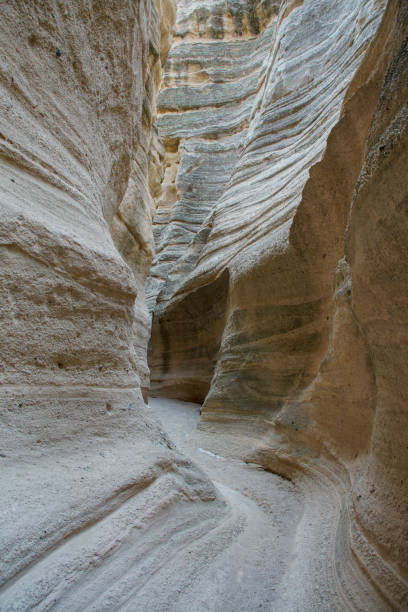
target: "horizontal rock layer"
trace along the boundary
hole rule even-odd
[[[212,213],[216,204],[225,190],[241,151],[258,87],[266,68],[265,60],[269,52],[275,27],[272,21],[259,37],[210,40],[203,42],[184,41],[173,45],[167,62],[163,80],[163,87],[158,98],[158,129],[167,151],[165,159],[166,166],[162,197],[159,201],[154,223],[156,252],[146,289],[149,308],[153,308],[158,295],[165,283],[167,291],[175,262],[180,260],[180,265],[187,247],[194,240],[200,244],[205,241],[208,231],[198,232],[201,225]],[[193,6],[181,3],[178,10],[178,27],[189,17],[190,28],[195,29],[191,13]],[[186,270],[194,266],[198,256],[192,252],[185,264]],[[245,3],[241,3],[240,13],[242,18],[248,13]],[[269,10],[272,14],[275,4],[270,2]]]
[[[270,38],[262,58],[265,62],[251,100],[245,99],[245,117],[249,127],[243,135],[239,155],[222,195],[211,207],[211,213],[192,239],[184,230],[191,214],[189,209],[168,225],[158,246],[160,258],[167,264],[160,277],[169,276],[158,298],[155,319],[164,319],[153,326],[152,389],[165,383],[168,374],[164,372],[160,361],[166,352],[176,359],[175,368],[187,382],[190,369],[194,379],[197,364],[189,356],[183,361],[183,349],[170,341],[166,349],[160,349],[161,337],[171,325],[170,309],[184,298],[215,279],[227,268],[230,277],[228,315],[224,330],[216,374],[211,391],[211,402],[215,406],[218,380],[222,389],[222,410],[227,412],[229,403],[236,408],[245,404],[239,398],[250,398],[252,408],[270,410],[272,397],[276,406],[294,389],[311,381],[313,373],[307,371],[310,355],[323,348],[331,323],[325,323],[324,301],[331,298],[331,279],[324,290],[308,285],[307,263],[290,248],[289,239],[293,219],[302,199],[302,193],[312,166],[322,157],[330,131],[338,121],[347,87],[361,62],[381,16],[379,3],[333,3],[328,1],[283,4],[277,22],[270,25]],[[161,115],[159,127],[165,138],[178,136],[190,146],[196,146],[189,136],[198,130],[201,136],[225,135],[243,119],[242,106],[225,104],[221,107]],[[213,187],[215,172],[222,172],[226,164],[215,160],[216,171],[203,171],[200,177],[200,195]],[[175,252],[172,231],[191,243],[169,270],[169,266],[180,251]],[[323,250],[320,254],[321,263],[332,270],[337,257]],[[193,181],[182,166],[178,181]],[[344,227],[347,212],[338,210],[339,222]],[[195,336],[189,329],[189,318],[186,314],[185,336]],[[158,262],[154,261],[151,275],[156,274]],[[280,287],[279,295],[273,289],[275,281]],[[291,343],[290,352],[285,349],[285,342]],[[163,101],[167,94],[167,89],[160,94]],[[282,361],[286,353],[289,360],[286,365]],[[245,347],[245,362],[240,358]],[[273,271],[265,268],[271,265],[277,268]],[[207,392],[212,376],[207,378]],[[174,130],[168,132],[169,126],[175,124]],[[277,349],[272,350],[272,337]]]

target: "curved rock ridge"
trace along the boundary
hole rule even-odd
[[[408,8],[406,0],[183,0],[179,2],[175,38],[156,109],[156,100],[176,18],[175,0],[88,0],[36,2],[3,1],[0,25],[0,238],[0,338],[0,487],[0,609],[4,611],[183,611],[312,610],[408,610],[407,498],[408,492],[407,400],[408,226],[407,147],[408,103]],[[146,291],[154,315],[150,362],[154,392],[203,403],[203,407],[168,401],[144,404],[150,378],[146,360],[150,323],[144,285],[154,251],[152,216],[159,205],[155,234],[158,250]],[[156,418],[165,415],[169,431],[198,465],[179,453]],[[177,425],[186,418],[191,430],[203,411],[193,435]],[[197,465],[207,468],[216,485]]]
[[[275,27],[265,75],[257,92],[236,163],[224,191],[182,255],[174,264],[158,297],[153,319],[151,364],[153,393],[205,403],[197,435],[202,446],[219,453],[219,435],[229,438],[234,452],[292,478],[302,471],[332,490],[340,509],[332,524],[338,535],[333,560],[334,570],[350,609],[405,610],[408,606],[406,504],[408,497],[406,428],[407,424],[407,361],[405,341],[407,303],[406,148],[406,73],[407,5],[402,0],[387,2],[283,2]],[[359,599],[365,575],[375,587],[381,600]],[[196,130],[195,110],[182,114],[181,137],[188,133],[188,118]],[[352,559],[364,572],[360,575]],[[213,109],[222,114],[222,106]]]
[[[0,607],[1,611],[50,610],[109,610],[135,606],[139,590],[162,564],[226,519],[229,509],[206,476],[177,452],[141,398],[147,383],[146,346],[149,333],[149,320],[142,290],[153,251],[151,220],[160,185],[163,150],[152,127],[161,70],[169,48],[176,10],[172,0],[37,2],[1,2],[0,39],[1,55],[0,106],[0,237],[1,349],[0,364],[0,484],[2,495],[0,518]]]
[[[159,295],[153,328],[152,389],[159,391],[161,384],[166,394],[180,373],[180,392],[184,381],[190,387],[206,357],[198,354],[192,360],[190,351],[183,360],[183,350],[172,337],[170,312],[173,304],[181,312],[178,302],[214,280],[227,268],[230,279],[228,315],[211,396],[214,403],[219,376],[223,376],[222,410],[227,412],[229,404],[243,404],[235,398],[250,397],[252,412],[256,406],[269,412],[274,397],[277,406],[292,386],[307,380],[305,361],[308,357],[300,348],[289,356],[291,363],[281,369],[282,350],[271,351],[269,346],[276,320],[282,336],[303,319],[299,335],[308,334],[303,340],[292,333],[292,344],[312,341],[319,346],[321,332],[304,326],[319,314],[324,298],[309,287],[299,290],[297,283],[306,283],[304,263],[283,262],[288,252],[290,229],[312,166],[322,157],[329,133],[338,120],[346,91],[378,26],[385,3],[376,2],[327,2],[283,2],[277,23],[271,27],[272,36],[265,61],[265,70],[250,105],[249,127],[243,137],[241,151],[225,190],[187,249],[169,271],[169,265],[162,271],[170,276]],[[222,106],[209,111],[208,118],[199,111],[180,113],[182,125],[177,126],[181,137],[197,129],[212,134],[221,116],[226,117],[226,130],[231,129],[231,115]],[[261,266],[271,260],[277,262],[276,281],[288,285],[288,296],[278,295],[275,306]],[[168,253],[178,257],[170,236],[175,224],[170,223],[159,246],[164,261]],[[164,136],[176,137],[177,131],[166,132],[168,123],[178,120],[171,114],[160,118]],[[185,314],[185,336],[194,337],[196,321]],[[203,401],[210,385],[211,374],[201,397],[185,395],[179,397]],[[298,274],[293,296],[288,278]],[[256,341],[251,350],[245,350],[245,364],[241,358],[241,348],[250,349],[252,338]],[[205,185],[200,180],[200,193],[205,192]],[[248,281],[245,274],[249,269],[252,278]],[[171,359],[174,359],[174,376],[171,371]],[[206,182],[212,185],[212,172]],[[157,272],[154,264],[151,275]],[[251,274],[255,266],[259,272]],[[260,353],[263,364],[259,367]]]
[[[2,403],[1,472],[2,501],[0,545],[2,559],[0,575],[0,609],[5,612],[17,612],[33,610],[87,610],[138,609],[138,598],[152,576],[167,568],[169,560],[184,558],[185,550],[229,519],[230,510],[203,473],[177,452],[146,407],[134,399],[134,394],[125,391],[112,402],[110,393],[97,388],[90,392],[62,389],[58,401],[52,393],[26,387],[24,403],[16,404],[16,398],[10,393],[6,404]]]
[[[158,98],[158,130],[166,148],[164,182],[154,222],[156,253],[146,290],[149,307],[153,309],[157,296],[171,274],[175,262],[182,257],[188,245],[195,238],[201,243],[204,235],[198,231],[205,219],[213,212],[215,205],[225,190],[238,159],[249,123],[255,97],[266,69],[265,61],[272,43],[274,24],[273,19],[258,37],[245,38],[240,30],[232,40],[218,40],[221,36],[214,35],[209,41],[202,42],[196,33],[193,37],[196,9],[194,4],[180,3],[178,7],[177,31],[184,24],[189,24],[192,30],[187,40],[173,45],[166,65],[162,89]],[[240,9],[241,21],[248,12],[248,2],[236,3],[236,10]],[[228,12],[228,3],[222,2],[223,14]]]
[[[131,2],[122,2],[117,11],[96,3],[91,9],[86,3],[59,8],[53,3],[21,11],[14,1],[2,7],[3,48],[2,91],[2,237],[3,303],[8,304],[2,324],[6,344],[2,353],[3,384],[45,384],[52,380],[54,384],[86,384],[124,387],[144,385],[147,366],[134,338],[134,299],[137,294],[142,297],[144,277],[150,263],[152,243],[150,224],[152,213],[147,184],[155,94],[160,78],[160,33],[158,13],[153,2],[143,2],[137,7]],[[132,267],[131,272],[114,245],[114,241]],[[141,315],[142,301],[138,300],[135,317]],[[135,337],[146,332],[138,326]],[[136,190],[140,194],[137,202],[133,196]],[[31,350],[26,350],[28,338]]]
[[[167,607],[178,612],[185,609],[199,612],[210,609],[230,612],[254,610],[276,611],[313,610],[389,610],[365,577],[356,570],[349,550],[345,550],[344,543],[347,539],[347,513],[339,505],[339,480],[332,471],[323,476],[321,470],[315,470],[314,478],[297,478],[295,483],[262,469],[258,465],[241,461],[230,457],[231,446],[226,435],[218,430],[211,433],[212,444],[217,441],[219,453],[213,453],[200,447],[199,438],[186,435],[194,426],[199,418],[200,406],[163,398],[150,398],[149,403],[158,413],[166,429],[179,447],[209,474],[230,500],[234,513],[245,517],[238,528],[234,530],[232,541],[224,536],[221,555],[215,542],[200,573],[191,572],[197,558],[192,557],[186,582],[184,572],[180,572],[179,583],[183,588],[176,588],[176,599]],[[337,532],[332,526],[339,523]],[[339,567],[347,572],[340,573]],[[159,610],[167,609],[164,604]]]

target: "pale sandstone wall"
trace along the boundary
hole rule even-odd
[[[406,512],[406,502],[408,498],[406,429],[407,409],[405,384],[407,363],[405,343],[408,272],[406,266],[407,230],[405,204],[407,193],[406,167],[407,55],[408,9],[402,2],[390,2],[379,31],[347,94],[340,121],[330,136],[323,160],[313,170],[303,195],[301,208],[292,229],[292,239],[296,247],[311,258],[310,270],[333,283],[330,318],[332,323],[327,347],[314,379],[294,400],[284,403],[257,453],[271,468],[290,472],[296,463],[305,465],[330,460],[324,469],[345,483],[347,512],[351,516],[350,537],[351,550],[393,609],[404,609],[408,606]],[[333,202],[346,213],[345,232],[333,234]],[[322,276],[318,263],[320,250],[339,258]],[[310,234],[319,238],[310,249]],[[323,209],[323,224],[319,219],[319,209]]]
[[[331,295],[331,280],[324,290],[308,281],[307,262],[292,249],[289,240],[290,230],[312,167],[323,155],[329,133],[338,121],[346,90],[361,61],[378,24],[384,2],[338,2],[325,1],[300,3],[284,2],[264,56],[265,65],[244,113],[249,125],[242,139],[238,159],[224,191],[189,247],[167,273],[169,277],[158,298],[153,329],[152,388],[169,392],[176,379],[180,390],[194,388],[207,358],[204,351],[183,353],[182,342],[194,336],[197,319],[186,306],[183,338],[171,332],[171,308],[182,309],[183,296],[195,294],[206,285],[206,303],[211,309],[211,283],[223,273],[229,300],[223,332],[211,354],[212,366],[201,386],[201,401],[205,398],[210,386],[218,346],[220,350],[215,376],[206,402],[207,408],[224,412],[240,410],[246,415],[279,408],[281,401],[311,382],[324,350],[330,327],[325,310]],[[168,124],[176,124],[170,135],[184,138],[197,128],[216,138],[221,123],[221,134],[241,123],[242,105],[222,105],[208,110],[165,115],[160,118],[160,125],[166,137]],[[213,186],[214,171],[201,175],[200,192]],[[165,257],[173,253],[174,238],[166,250],[159,246]],[[323,249],[320,257],[325,267],[330,264]],[[240,82],[236,90],[242,93],[246,87]],[[219,316],[213,316],[214,325],[219,325]],[[184,180],[185,172],[179,172],[179,182]],[[222,172],[225,165],[221,161],[217,171]],[[177,225],[171,223],[169,234]]]
[[[158,129],[167,150],[163,193],[154,222],[156,252],[146,289],[149,305],[152,310],[157,299],[162,300],[195,265],[208,236],[217,204],[226,189],[243,148],[257,93],[262,84],[268,64],[267,60],[273,40],[278,3],[270,1],[256,4],[245,0],[239,2],[220,2],[200,8],[200,3],[181,2],[178,6],[175,43],[171,50],[164,74],[163,86],[158,99]],[[163,387],[163,370],[159,376],[162,392],[171,396],[179,393],[174,384],[175,369],[180,386],[190,388],[189,398],[202,401],[208,391],[223,328],[227,291],[219,282],[206,299],[200,296],[188,313],[184,312],[169,337],[171,342],[164,351],[172,362],[169,387]],[[182,334],[186,342],[179,364],[177,350],[171,340]],[[156,364],[152,362],[152,391],[156,384]],[[184,330],[189,330],[191,342],[187,339]]]
[[[23,6],[18,3],[7,3],[2,7],[3,47],[2,103],[2,150],[3,168],[2,229],[7,249],[3,249],[4,299],[8,305],[3,330],[14,329],[2,354],[4,371],[3,384],[20,382],[23,374],[25,383],[89,384],[115,387],[138,386],[145,375],[145,358],[133,341],[134,297],[143,293],[143,283],[152,255],[151,222],[152,206],[147,185],[152,117],[155,107],[155,93],[160,77],[160,42],[159,17],[152,3],[123,2],[119,7],[84,3],[60,8],[55,4]],[[132,269],[125,265],[112,241],[109,224],[112,228],[113,237]],[[139,316],[142,306],[140,301],[135,312]]]
[[[362,562],[375,577],[396,607],[408,608],[408,542],[407,519],[408,481],[408,447],[406,434],[408,427],[408,267],[408,187],[407,183],[408,151],[408,6],[403,2],[389,3],[395,15],[385,55],[391,58],[378,102],[370,124],[362,169],[355,189],[346,236],[346,257],[350,265],[352,284],[351,308],[366,342],[372,363],[375,385],[374,416],[368,465],[361,479],[354,488],[354,511],[359,530],[354,534],[353,547]],[[377,554],[389,564],[385,566],[378,561]],[[402,580],[397,580],[392,570],[396,570]]]
[[[407,300],[406,153],[406,3],[392,0],[382,21],[386,2],[282,2],[265,77],[259,92],[237,162],[225,190],[187,250],[171,268],[169,279],[160,292],[154,314],[151,366],[154,392],[205,401],[199,436],[209,444],[217,431],[229,436],[236,452],[291,477],[300,467],[330,488],[342,506],[336,550],[339,579],[357,609],[381,609],[359,591],[350,557],[354,555],[384,598],[383,608],[404,609],[408,606],[406,518],[407,487],[406,400],[407,358],[405,344]],[[190,127],[188,115],[179,131],[184,138]]]
[[[0,449],[1,507],[0,554],[0,610],[110,610],[130,604],[148,576],[157,572],[157,557],[168,558],[176,537],[178,545],[191,538],[185,525],[205,533],[205,520],[224,512],[209,481],[176,452],[141,399],[141,387],[147,387],[146,349],[149,321],[143,297],[143,285],[152,255],[151,219],[154,207],[149,189],[156,196],[161,178],[160,144],[151,129],[160,74],[170,43],[176,7],[171,0],[43,2],[1,2],[0,37],[1,56],[0,263],[0,339]]]
[[[154,222],[156,253],[146,290],[149,304],[152,310],[161,290],[169,291],[174,263],[182,259],[188,245],[195,239],[199,245],[205,240],[207,231],[199,232],[202,222],[212,214],[216,204],[225,190],[242,148],[257,90],[266,68],[265,60],[268,55],[274,31],[274,21],[279,3],[270,1],[257,4],[243,0],[234,3],[222,1],[205,5],[201,2],[179,2],[175,40],[166,65],[162,88],[158,100],[158,130],[166,148],[165,171],[162,196],[158,203],[158,209]],[[197,253],[192,249],[184,268],[190,269],[197,259]],[[224,25],[231,20],[232,29]]]

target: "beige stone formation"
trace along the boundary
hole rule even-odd
[[[1,525],[0,530],[0,607],[2,611],[135,609],[135,599],[145,611],[146,577],[160,576],[161,562],[189,542],[206,535],[210,523],[225,515],[225,505],[208,479],[176,450],[141,399],[141,389],[147,385],[146,347],[150,327],[142,290],[152,255],[152,194],[156,197],[161,179],[161,145],[151,129],[160,74],[171,40],[175,11],[173,0],[41,2],[1,1],[1,107],[0,288],[1,295],[0,432]]]
[[[0,493],[0,612],[56,611],[67,612],[263,612],[408,610],[408,450],[407,439],[408,219],[407,198],[408,6],[403,0],[74,0],[0,1],[0,239]],[[145,402],[150,385],[147,358],[152,313],[150,360],[152,393],[166,397]]]
[[[216,41],[206,45],[176,44],[169,57],[170,68],[182,72],[174,57],[188,57],[194,51],[206,72],[215,73],[213,86],[191,84],[162,90],[159,100],[160,108],[170,108],[181,101],[188,112],[163,114],[159,120],[159,129],[165,140],[182,138],[183,155],[177,182],[184,196],[175,210],[173,219],[160,238],[151,276],[167,279],[159,294],[155,317],[158,321],[153,330],[153,348],[163,342],[163,350],[152,350],[152,388],[171,395],[176,382],[184,399],[203,401],[209,390],[216,361],[218,370],[205,404],[216,406],[218,381],[222,390],[221,409],[225,414],[231,402],[235,409],[240,397],[250,397],[252,412],[265,409],[269,415],[272,399],[277,404],[308,377],[305,361],[311,351],[290,351],[288,365],[282,363],[282,351],[272,352],[269,341],[276,325],[291,330],[291,320],[317,316],[321,297],[305,297],[305,305],[294,303],[288,311],[281,295],[274,307],[261,265],[272,259],[287,285],[295,274],[301,284],[305,273],[303,262],[287,261],[290,275],[281,267],[282,258],[273,256],[283,249],[285,262],[290,227],[311,167],[322,156],[330,130],[338,119],[348,82],[352,79],[380,19],[383,3],[334,3],[329,2],[283,3],[277,22],[273,19],[260,40],[241,41],[233,44]],[[206,323],[200,333],[200,318],[193,313],[174,316],[183,324],[185,340],[193,343],[188,352],[179,349],[171,342],[182,338],[169,316],[170,308],[184,309],[180,301],[185,293],[202,303],[216,330],[212,332]],[[302,327],[299,332],[310,347],[319,344],[320,331]],[[222,287],[229,296],[229,307],[221,309],[228,321],[218,312]],[[199,291],[210,292],[213,278],[218,299],[200,298]],[[241,358],[241,347],[246,345],[245,364]],[[166,310],[165,323],[159,323],[161,312]],[[251,349],[251,337],[255,335],[256,345]],[[254,330],[255,320],[259,321],[260,331]],[[222,336],[221,356],[216,359]],[[200,351],[197,346],[197,338],[202,338]],[[173,331],[167,334],[167,320]],[[248,44],[254,48],[254,54],[249,53]],[[221,81],[226,75],[228,88]],[[207,150],[208,163],[201,149]],[[217,310],[209,313],[208,304]],[[208,344],[206,334],[213,338]],[[263,352],[261,365],[258,356]]]
[[[174,263],[181,258],[194,237],[200,244],[207,234],[198,230],[224,192],[237,161],[247,129],[258,87],[267,67],[266,59],[271,47],[275,21],[279,3],[271,0],[257,4],[241,0],[237,2],[216,2],[205,5],[201,2],[179,2],[175,39],[165,69],[162,87],[158,100],[158,129],[166,150],[163,195],[158,201],[154,225],[156,253],[146,290],[149,307],[153,309],[157,296],[165,286],[168,291]],[[225,32],[224,24],[231,19],[235,25],[231,33]],[[194,252],[192,262],[186,262],[189,268],[195,265]],[[250,30],[242,24],[252,24]]]
[[[233,87],[226,98],[213,85],[213,74],[202,85],[208,51],[202,43],[190,44],[196,30],[172,48],[167,66],[168,88],[161,91],[160,134],[180,143],[181,159],[176,182],[183,199],[197,179],[186,178],[188,156],[199,180],[200,194],[210,192],[218,184],[217,169],[206,167],[200,146],[222,147],[244,113],[247,121],[234,154],[224,166],[226,179],[218,198],[203,198],[206,218],[196,226],[199,210],[172,204],[174,213],[158,238],[158,254],[151,273],[159,286],[153,318],[151,364],[152,389],[155,394],[204,403],[197,442],[216,453],[245,457],[290,478],[299,478],[311,498],[323,489],[332,497],[332,570],[352,610],[408,609],[408,488],[406,315],[408,311],[406,130],[407,122],[407,7],[405,2],[308,0],[302,2],[282,1],[278,18],[269,22],[271,41],[260,70],[251,74],[258,79],[251,98],[242,81],[238,88],[246,102],[235,102]],[[235,60],[227,37],[221,62]],[[358,577],[355,562],[376,589],[372,592]],[[195,79],[187,71],[193,53]],[[206,46],[219,44],[218,35]]]

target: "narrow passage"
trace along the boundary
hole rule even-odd
[[[357,567],[350,554],[347,534],[348,524],[342,508],[338,490],[328,480],[323,483],[319,477],[305,476],[294,483],[266,471],[256,465],[214,454],[206,448],[201,448],[194,431],[200,417],[200,405],[161,398],[150,398],[149,405],[178,449],[200,467],[213,482],[226,503],[225,516],[218,524],[198,539],[188,541],[182,551],[183,559],[166,564],[154,579],[149,581],[149,612],[343,612],[347,610],[372,610],[384,612],[389,609]],[[228,455],[228,443],[223,436],[220,445]],[[158,582],[152,602],[153,582]]]
[[[181,452],[192,460],[208,475],[228,504],[230,512],[221,529],[216,529],[207,542],[191,542],[191,560],[199,565],[194,584],[184,584],[181,578],[173,575],[172,579],[181,579],[177,599],[172,602],[161,600],[153,610],[181,612],[239,612],[288,610],[287,592],[284,577],[293,560],[296,529],[303,512],[303,496],[294,484],[257,466],[216,455],[195,445],[191,435],[199,419],[199,405],[161,398],[150,398],[149,405],[161,421],[165,430]],[[166,568],[170,574],[175,568]]]

